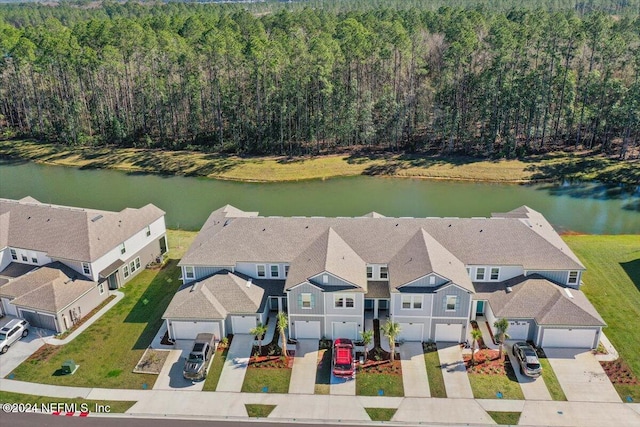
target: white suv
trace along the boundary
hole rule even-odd
[[[20,319],[13,319],[0,329],[0,353],[2,354],[6,353],[11,345],[16,341],[22,338],[27,336],[29,332],[29,324],[26,320]]]

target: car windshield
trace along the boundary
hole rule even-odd
[[[540,364],[534,363],[527,363],[527,368],[533,370],[541,369],[540,368]]]
[[[191,353],[189,357],[189,360],[195,362],[201,361],[203,360],[203,356],[200,354],[195,354]]]
[[[6,338],[7,337],[5,333],[0,333],[0,341],[4,341]]]
[[[336,369],[344,370],[348,370],[351,369],[351,364],[345,363],[337,363],[335,366]]]

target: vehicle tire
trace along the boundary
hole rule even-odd
[[[22,337],[27,337],[29,333],[29,331],[30,330],[26,329],[22,332]]]
[[[0,354],[4,354],[8,351],[9,347],[10,346],[5,346],[0,350]]]

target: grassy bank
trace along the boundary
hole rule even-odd
[[[636,184],[640,178],[640,162],[622,162],[599,156],[580,154],[555,153],[543,156],[532,156],[526,160],[491,160],[462,157],[426,156],[403,154],[364,155],[360,154],[292,158],[280,157],[241,157],[183,151],[174,152],[142,149],[124,149],[81,147],[68,148],[22,140],[0,141],[0,157],[10,159],[21,159],[39,163],[84,168],[106,168],[124,171],[196,176],[227,180],[269,182],[321,179],[344,176],[371,175],[452,180],[520,183],[568,179],[573,180],[596,180],[606,182]]]

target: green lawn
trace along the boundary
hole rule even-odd
[[[330,394],[331,370],[332,349],[320,349],[318,355],[319,361],[316,374],[315,394],[321,394],[326,395]]]
[[[502,392],[502,399],[509,400],[524,400],[523,392],[511,367],[506,365],[507,375],[501,374],[490,375],[484,374],[468,374],[472,390],[475,398],[482,399],[497,399],[497,393]]]
[[[82,411],[86,408],[90,412],[96,412],[96,404],[100,407],[99,411],[103,413],[124,413],[136,403],[129,401],[105,401],[89,400],[78,398],[72,399],[66,398],[38,396],[2,391],[0,391],[0,402],[7,403],[17,403],[30,404],[36,406],[38,410],[49,409],[54,412],[53,408],[62,409],[58,405],[64,404],[71,405],[75,405],[78,411]],[[42,408],[43,403],[47,408]],[[84,407],[81,405],[87,405]],[[70,409],[74,409],[72,406]]]
[[[490,411],[486,411],[493,419],[498,425],[516,425],[518,424],[521,412],[506,412]]]
[[[367,413],[372,421],[390,421],[392,417],[393,417],[397,410],[396,408],[364,408]]]
[[[404,390],[403,386],[402,375],[392,375],[388,374],[367,372],[366,370],[361,370],[356,373],[356,395],[367,396],[379,396],[379,390],[383,390],[383,396],[396,396],[400,397],[404,396]]]
[[[227,346],[222,352],[216,351],[215,355],[208,372],[203,389],[205,391],[215,391],[227,356],[228,350]]]
[[[267,393],[288,393],[291,374],[292,369],[286,368],[252,368],[251,366],[247,369],[241,391],[243,392],[256,393],[264,392],[263,388],[267,387]]]
[[[636,375],[640,377],[640,329],[640,237],[636,235],[604,236],[589,235],[579,235],[575,236],[563,236],[564,240],[588,268],[583,277],[584,285],[582,289],[608,325],[603,331]],[[623,398],[631,393],[640,401],[640,386],[616,386]]]
[[[85,331],[68,344],[61,346],[44,345],[41,349],[13,371],[13,379],[25,381],[68,386],[116,388],[126,388],[133,389],[152,388],[157,376],[149,374],[134,374],[132,371],[162,324],[161,316],[180,284],[180,270],[174,257],[182,254],[181,250],[171,251],[172,258],[167,266],[161,270],[144,270],[120,290],[125,293],[125,297]],[[74,360],[80,367],[74,375],[60,375],[58,370],[63,362],[69,359]],[[169,244],[179,235],[184,247],[188,247],[195,233],[178,232],[168,231]]]
[[[553,400],[560,401],[566,401],[567,399],[554,372],[548,359],[544,358],[539,358],[541,364],[543,369],[542,377],[551,396]]]
[[[268,417],[269,414],[275,409],[276,405],[256,404],[245,404],[246,409],[249,417],[264,418]]]
[[[442,370],[440,367],[440,361],[438,355],[437,350],[425,352],[424,356],[431,396],[432,397],[443,398],[447,397]]]

